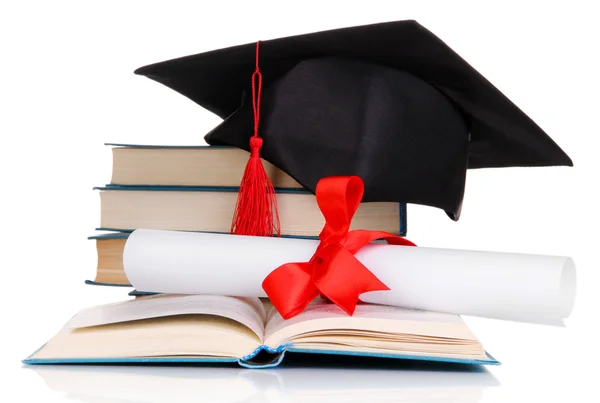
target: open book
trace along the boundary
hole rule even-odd
[[[206,295],[156,295],[87,309],[74,316],[57,335],[23,362],[28,364],[152,362],[237,362],[244,367],[266,367],[279,365],[286,352],[355,355],[479,364],[498,364],[486,352],[458,315],[446,314],[375,305],[358,305],[353,316],[349,316],[333,304],[323,301],[312,303],[305,311],[291,319],[285,321],[274,308],[266,308],[260,299]]]

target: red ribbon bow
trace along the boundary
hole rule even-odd
[[[346,177],[329,177],[319,180],[316,189],[316,196],[319,207],[325,218],[326,223],[319,236],[320,243],[315,253],[309,262],[284,264],[270,273],[262,283],[263,289],[284,319],[288,319],[302,312],[310,302],[320,294],[332,301],[347,313],[352,316],[361,293],[390,289],[354,256],[362,247],[377,239],[383,239],[390,244],[410,246],[416,246],[410,240],[386,232],[367,230],[357,230],[349,231],[351,221],[362,199],[364,188],[361,178],[356,176]]]

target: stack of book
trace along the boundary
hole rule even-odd
[[[248,368],[266,368],[278,366],[285,357],[305,357],[310,361],[320,355],[339,360],[344,354],[349,359],[362,357],[438,361],[466,364],[497,364],[458,315],[371,304],[359,304],[351,317],[329,301],[318,298],[294,318],[285,320],[266,298],[211,295],[160,294],[86,309],[75,315],[57,335],[23,362],[27,364],[137,364],[170,363],[236,364]],[[113,144],[113,176],[110,184],[99,188],[101,200],[101,234],[95,236],[98,252],[98,270],[94,284],[129,286],[123,267],[123,250],[129,234],[139,228],[202,232],[229,232],[237,197],[237,190],[248,156],[245,151],[226,147],[166,147],[119,145]],[[266,162],[266,169],[276,188],[282,236],[316,238],[325,224],[314,195],[304,190],[296,181]],[[398,203],[376,202],[360,204],[350,227],[404,234],[406,230],[406,206]]]
[[[249,155],[246,151],[227,146],[151,146],[116,144],[107,144],[112,147],[113,162],[111,183],[98,188],[101,201],[101,221],[98,233],[90,237],[97,244],[98,264],[94,281],[87,280],[88,284],[103,285],[130,286],[123,268],[123,250],[129,233],[138,228],[151,229],[229,233],[237,196],[238,187]],[[290,176],[268,162],[263,161],[267,173],[272,181],[277,193],[282,237],[316,238],[324,225],[324,219],[317,205],[315,196],[308,192]],[[406,204],[377,202],[373,203],[362,203],[353,219],[352,228],[379,230],[402,235],[406,234]]]

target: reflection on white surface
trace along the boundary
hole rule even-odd
[[[396,402],[480,402],[485,388],[500,385],[495,377],[484,368],[441,365],[427,365],[410,363],[402,366],[386,367],[369,365],[365,368],[344,368],[343,364],[325,367],[305,364],[301,366],[283,366],[279,368],[266,370],[215,367],[171,366],[29,366],[41,377],[50,389],[64,393],[66,398],[85,402],[104,403],[147,402],[278,402],[369,402],[373,401]]]

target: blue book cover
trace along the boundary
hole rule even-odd
[[[154,295],[158,294],[153,292],[139,291],[135,289],[127,294],[130,296],[137,297],[153,295]]]
[[[236,147],[224,145],[143,145],[139,144],[117,143],[104,143],[105,146],[114,147],[134,148],[147,149],[237,149]]]
[[[326,355],[326,360],[335,361],[338,356],[353,357],[366,357],[370,358],[438,363],[446,363],[466,365],[500,365],[499,361],[486,352],[487,359],[470,359],[450,358],[442,356],[426,356],[411,354],[389,354],[332,350],[298,349],[286,346],[282,346],[274,350],[262,346],[250,355],[238,358],[200,357],[178,357],[106,358],[34,358],[35,353],[21,362],[27,365],[63,365],[82,364],[91,365],[124,364],[149,365],[156,364],[201,364],[205,365],[224,364],[236,364],[242,367],[252,369],[263,369],[277,367],[283,362],[286,354]]]
[[[127,239],[129,235],[132,231],[115,231],[117,232],[113,232],[101,234],[95,234],[90,236],[89,235],[87,239],[92,240],[113,239]],[[106,230],[99,228],[95,230],[102,231],[106,231]]]

